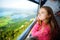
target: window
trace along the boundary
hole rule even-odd
[[[19,35],[22,34],[22,33],[32,22],[36,16],[37,14],[38,4],[32,2],[27,0],[0,0],[0,40],[16,40]]]

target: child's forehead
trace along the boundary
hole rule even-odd
[[[48,11],[44,8],[40,8],[39,11]]]
[[[45,8],[41,8],[38,10],[47,10]]]

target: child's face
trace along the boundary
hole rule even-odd
[[[48,18],[48,14],[46,10],[47,9],[41,8],[39,11],[38,18],[41,20],[46,20],[44,19]]]

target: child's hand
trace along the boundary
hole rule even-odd
[[[39,24],[41,24],[41,21],[37,15],[37,18],[36,19]]]
[[[39,17],[37,16],[36,20],[39,21],[40,21]]]

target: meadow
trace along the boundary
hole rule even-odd
[[[18,36],[22,34],[27,27],[28,29],[28,27],[32,22],[32,21],[35,19],[30,16],[31,18],[28,19],[28,17],[22,19],[18,18],[19,19],[13,19],[8,16],[3,17],[5,16],[1,17],[0,18],[0,40],[17,40]]]

